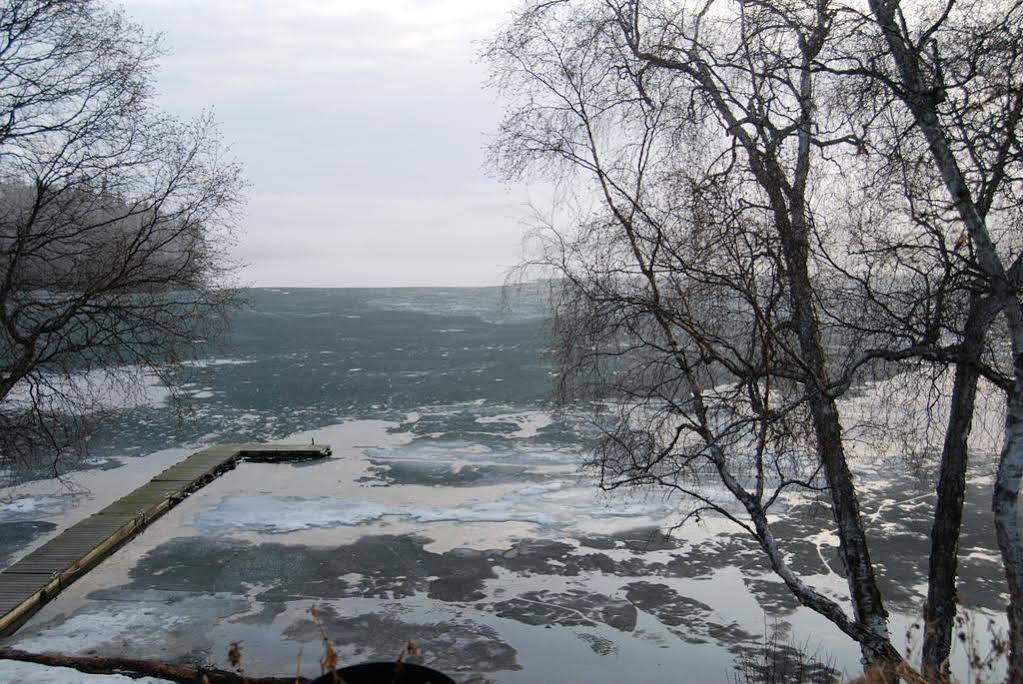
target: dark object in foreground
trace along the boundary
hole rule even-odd
[[[450,677],[428,667],[409,663],[397,663],[392,661],[364,663],[347,667],[337,670],[337,674],[345,684],[456,684]],[[314,680],[310,684],[333,684],[335,680],[332,675],[328,673]]]
[[[85,673],[111,675],[120,674],[132,677],[146,676],[169,680],[173,682],[196,684],[207,682],[211,684],[333,684],[334,680],[330,673],[311,681],[301,677],[245,677],[235,672],[211,668],[197,668],[147,660],[116,657],[93,657],[56,654],[34,653],[8,648],[0,648],[0,660],[13,660],[74,669]],[[401,663],[399,672],[394,661],[365,663],[343,668],[336,672],[345,684],[456,684],[450,677],[428,667],[409,663]]]

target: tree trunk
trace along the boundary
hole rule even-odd
[[[979,352],[985,336],[987,322],[980,320],[979,311],[980,303],[975,301],[971,306],[962,346],[969,357],[956,365],[949,419],[946,430],[940,466],[929,559],[928,595],[924,610],[925,626],[921,665],[923,674],[929,679],[936,681],[948,681],[948,663],[957,597],[956,587],[958,543],[960,532],[968,457],[968,439],[971,429],[980,370],[969,361],[979,360]]]
[[[845,565],[856,621],[889,645],[888,617],[876,579],[860,514],[853,477],[845,457],[839,413],[834,398],[828,394],[828,372],[812,297],[812,287],[808,274],[809,243],[805,219],[801,213],[801,198],[789,199],[795,209],[783,220],[778,216],[794,318],[799,339],[801,359],[808,375],[805,385],[814,425],[817,449],[829,487],[833,514],[840,543],[840,553]],[[880,650],[860,641],[865,669],[872,671],[887,681],[896,681],[895,669],[902,658],[893,658],[894,648]]]
[[[1006,411],[1005,428],[1005,440],[1000,456],[994,487],[992,506],[997,538],[1003,561],[1010,597],[1007,609],[1010,647],[1008,681],[1014,684],[1023,684],[1023,545],[1020,533],[1018,500],[1021,480],[1023,476],[1023,393],[1019,379],[1023,372],[1023,355],[1017,355],[1014,361],[1017,381],[1010,395]]]
[[[860,514],[853,478],[844,454],[838,413],[833,400],[822,392],[810,389],[810,401],[819,453],[829,485],[832,503],[832,510],[840,543],[840,551],[846,570],[856,620],[880,638],[890,641],[887,621],[888,617],[876,579]],[[865,668],[879,669],[887,679],[894,679],[894,668],[899,660],[892,660],[890,651],[880,652],[861,641]]]
[[[1010,647],[1009,682],[1023,684],[1023,556],[1018,517],[1018,495],[1023,474],[1023,315],[1017,293],[987,228],[985,216],[974,198],[939,115],[937,93],[926,77],[919,52],[896,18],[899,3],[892,0],[869,0],[869,4],[889,46],[900,77],[901,97],[913,115],[917,126],[927,141],[932,158],[974,247],[977,265],[986,278],[1005,317],[1012,350],[1014,381],[1007,400],[1004,441],[995,481],[992,506],[997,538],[1007,579],[1010,599],[1008,614]]]

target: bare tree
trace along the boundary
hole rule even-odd
[[[917,360],[930,364],[939,377],[951,366],[951,386],[936,393],[947,396],[948,416],[940,449],[924,618],[922,670],[929,679],[946,679],[957,604],[958,549],[971,434],[980,380],[1007,391],[1013,382],[999,349],[999,342],[989,334],[999,308],[983,278],[978,278],[974,254],[958,217],[950,212],[943,183],[928,162],[927,142],[914,130],[914,122],[887,86],[877,64],[884,64],[888,49],[872,20],[846,5],[839,7],[846,35],[833,59],[816,65],[824,73],[841,76],[844,103],[831,103],[842,110],[850,130],[858,131],[858,162],[868,171],[854,211],[864,212],[852,248],[860,268],[855,272],[845,270],[864,315],[842,321],[851,330],[868,333],[883,325],[899,332],[900,343],[889,349],[862,349],[860,359]],[[901,306],[890,306],[894,298]]]
[[[915,162],[916,173],[934,176],[933,192],[919,193],[916,203],[947,226],[954,226],[955,248],[968,263],[973,293],[962,341],[953,398],[954,409],[947,435],[934,528],[923,664],[927,673],[945,675],[955,603],[955,575],[958,532],[970,422],[967,407],[976,391],[977,375],[983,374],[1005,390],[1007,397],[1004,440],[993,490],[994,521],[1009,588],[1010,680],[1023,682],[1023,546],[1020,539],[1018,497],[1023,468],[1023,314],[1020,309],[1021,202],[1023,103],[1023,3],[990,3],[950,0],[938,3],[919,3],[906,12],[896,0],[871,0],[861,43],[867,48],[848,59],[839,72],[868,79],[877,90],[872,101],[891,100],[892,120],[907,120],[896,129],[885,127],[895,143],[891,151],[894,157]],[[997,316],[1001,333],[992,341],[999,357],[985,364],[981,358],[984,337]]]
[[[782,10],[742,2],[722,15],[709,3],[692,9],[654,3],[608,2],[586,4],[544,3],[526,11],[488,53],[503,69],[506,90],[529,93],[506,120],[498,151],[511,166],[561,160],[592,175],[604,206],[575,241],[559,237],[553,242],[558,259],[549,259],[574,292],[561,316],[567,370],[608,378],[625,411],[609,429],[598,458],[606,484],[653,482],[669,486],[744,526],[759,542],[774,569],[801,602],[824,615],[861,644],[866,663],[892,673],[901,660],[889,637],[886,613],[870,559],[852,476],[846,459],[834,388],[841,385],[828,358],[829,333],[819,315],[821,297],[814,266],[813,168],[822,151],[842,143],[841,132],[820,131],[812,67],[829,39],[830,15],[813,2]],[[767,515],[786,488],[828,490],[855,614],[805,583],[787,564]],[[698,485],[712,473],[742,509],[730,510]]]
[[[106,389],[116,383],[122,392],[140,390],[147,374],[166,376],[166,371],[224,328],[226,309],[237,296],[227,285],[231,267],[223,252],[231,238],[231,219],[242,185],[239,167],[227,157],[210,116],[184,123],[161,113],[153,106],[151,87],[158,40],[96,0],[9,0],[0,7],[0,456],[5,465],[47,462],[56,473],[60,457],[82,449],[84,432]]]
[[[545,225],[540,265],[554,271],[565,287],[554,300],[565,396],[613,397],[620,410],[604,423],[606,431],[595,461],[606,487],[651,483],[675,489],[697,503],[691,514],[710,508],[742,525],[759,541],[774,569],[802,603],[826,616],[861,645],[865,662],[889,676],[912,674],[891,642],[842,435],[851,418],[840,416],[838,398],[882,364],[918,361],[955,372],[942,449],[931,558],[924,671],[932,678],[946,665],[954,610],[956,559],[970,431],[979,379],[1011,386],[987,336],[999,304],[977,273],[976,254],[961,238],[961,224],[933,199],[942,178],[920,167],[920,137],[875,67],[891,53],[872,19],[850,4],[818,1],[669,3],[609,1],[534,3],[487,50],[499,86],[514,100],[494,150],[509,175],[537,168],[592,181],[595,196],[573,231]],[[788,567],[767,519],[786,489],[827,492],[849,584],[853,615],[809,586]],[[738,509],[723,502],[721,486]],[[992,60],[1006,66],[1007,51]]]

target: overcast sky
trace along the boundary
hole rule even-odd
[[[496,285],[520,255],[521,220],[527,213],[528,191],[493,180],[485,171],[483,146],[501,116],[494,92],[484,91],[485,68],[475,63],[476,42],[490,35],[519,0],[125,0],[127,14],[151,30],[163,32],[170,55],[162,59],[157,84],[161,106],[177,115],[192,116],[211,106],[252,185],[236,257],[249,264],[241,279],[255,286]]]

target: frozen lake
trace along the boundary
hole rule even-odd
[[[231,344],[205,362],[183,368],[192,395],[190,412],[181,423],[161,398],[122,412],[68,483],[34,481],[7,488],[0,498],[0,556],[9,562],[206,443],[267,440],[332,444],[332,459],[300,464],[242,464],[185,501],[48,605],[4,645],[31,650],[156,658],[227,666],[228,646],[240,641],[247,674],[291,674],[319,674],[320,632],[308,613],[315,606],[344,663],[394,658],[408,636],[421,647],[424,662],[467,681],[532,682],[724,681],[734,676],[734,661],[755,652],[772,633],[830,658],[839,672],[859,668],[859,651],[825,620],[797,605],[741,530],[713,516],[663,536],[679,519],[678,502],[655,490],[602,494],[581,468],[589,426],[581,414],[551,412],[544,404],[550,377],[536,308],[522,302],[506,304],[496,290],[254,291],[254,310],[240,315]],[[918,619],[923,598],[932,497],[929,477],[878,459],[864,459],[857,471],[866,496],[861,501],[896,636]],[[989,617],[999,618],[1003,580],[990,526],[984,462],[980,462],[968,492],[961,552],[962,600],[983,633]],[[847,592],[824,506],[792,498],[777,530],[797,570],[825,592],[841,598]]]

